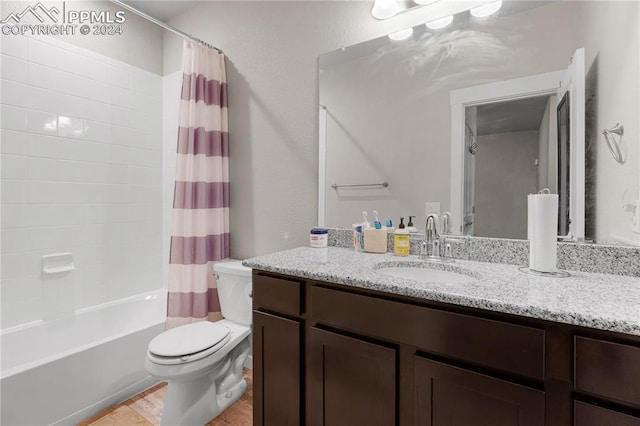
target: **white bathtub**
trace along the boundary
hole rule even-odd
[[[76,311],[76,315],[49,321],[40,321],[4,330],[0,334],[1,353],[0,386],[0,424],[8,426],[21,425],[37,426],[42,425],[72,425],[134,395],[156,383],[145,371],[144,362],[148,342],[155,336],[163,331],[166,312],[166,290],[159,290],[91,308]]]

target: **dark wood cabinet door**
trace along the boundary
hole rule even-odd
[[[416,356],[414,360],[414,395],[415,425],[428,426],[541,426],[545,423],[545,411],[544,392],[463,369]]]
[[[309,376],[310,417],[312,426],[353,426],[358,425],[377,426],[391,426],[397,423],[396,394],[396,351],[397,350],[311,327],[309,334],[309,349],[310,353]]]
[[[576,390],[623,402],[625,404],[630,404],[640,408],[640,347],[617,343],[604,340],[594,339],[579,336],[575,336],[574,343],[575,368],[574,373]]]
[[[640,426],[640,417],[635,417],[593,405],[577,401],[574,401],[574,426]]]
[[[253,316],[254,388],[254,426],[297,426],[301,425],[301,343],[301,322],[291,320],[260,312],[254,311]]]

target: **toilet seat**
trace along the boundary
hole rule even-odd
[[[163,365],[169,365],[182,364],[198,360],[213,354],[226,345],[230,338],[230,331],[228,327],[207,321],[203,321],[175,328],[167,331],[157,336],[149,343],[148,352],[148,357],[151,362]]]

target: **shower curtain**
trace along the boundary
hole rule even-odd
[[[167,328],[203,320],[215,321],[221,318],[216,278],[213,268],[215,262],[229,257],[229,193],[227,100],[225,58],[222,53],[196,43],[185,42],[183,49],[183,74],[177,147],[176,176],[174,195],[170,256],[167,313]]]

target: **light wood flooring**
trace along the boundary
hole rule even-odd
[[[159,425],[160,416],[162,408],[164,395],[166,391],[166,383],[161,383],[122,403],[112,407],[81,423],[77,426],[154,426]],[[253,393],[252,378],[252,370],[244,369],[244,377],[248,385],[246,393],[236,402],[214,419],[207,423],[206,426],[252,426]]]

